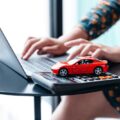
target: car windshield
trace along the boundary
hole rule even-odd
[[[69,65],[75,64],[75,63],[79,61],[80,60],[76,58],[74,59],[73,59],[69,61],[68,62]]]

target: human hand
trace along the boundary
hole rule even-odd
[[[29,59],[30,55],[31,56],[36,50],[38,54],[43,54],[47,53],[55,55],[60,55],[66,52],[69,48],[65,46],[64,45],[65,42],[71,40],[79,38],[82,38],[87,39],[88,37],[87,33],[80,27],[82,26],[76,26],[71,32],[65,35],[60,36],[58,39],[52,38],[44,38],[40,39],[35,37],[29,37],[26,42],[25,45],[24,49],[22,53],[22,58],[26,60]]]
[[[68,49],[69,48],[65,47],[63,42],[59,40],[52,38],[43,38],[41,39],[33,37],[29,37],[26,42],[25,45],[24,49],[22,53],[22,58],[26,60],[29,59],[30,56],[36,51],[37,51],[37,54],[45,54],[47,53],[55,55],[60,55],[66,52]]]
[[[112,47],[99,44],[94,43],[86,40],[84,39],[75,39],[77,40],[73,40],[65,43],[64,45],[68,47],[78,46],[78,48],[72,53],[68,56],[67,60],[70,60],[77,56],[90,56],[102,59],[107,59],[114,62],[120,62],[120,57],[117,56],[120,56],[120,47]]]

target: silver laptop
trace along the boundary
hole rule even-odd
[[[4,63],[6,65],[21,75],[25,78],[27,79],[29,74],[29,76],[34,72],[51,72],[50,67],[58,61],[67,58],[61,57],[63,58],[59,57],[55,59],[52,56],[48,55],[44,55],[38,56],[40,55],[34,55],[27,61],[26,61],[22,59],[21,59],[20,55],[18,55],[16,56],[7,39],[4,34],[2,30],[0,28],[0,52],[1,50],[0,55],[0,62]]]

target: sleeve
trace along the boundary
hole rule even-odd
[[[111,88],[106,88],[103,90],[103,94],[104,94],[106,98],[113,108],[115,108],[115,109],[119,114],[120,112],[120,85],[116,86],[115,86]]]
[[[96,38],[106,31],[114,24],[117,22],[120,16],[120,2],[119,2],[120,0],[101,0],[99,4],[88,13],[86,17],[83,18],[80,22],[80,24],[84,30],[88,33],[89,39],[92,39]]]

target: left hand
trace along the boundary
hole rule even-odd
[[[34,37],[29,37],[25,43],[25,45],[24,49],[22,53],[22,57],[24,60],[28,60],[32,54],[36,51],[38,52],[36,53],[40,55],[43,54],[48,54],[46,53],[56,55],[61,55],[65,53],[68,49],[68,47],[64,46],[64,43],[61,39],[61,41],[57,39],[53,38],[41,38],[41,39]]]

